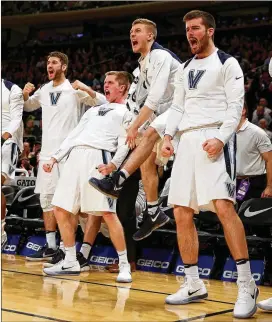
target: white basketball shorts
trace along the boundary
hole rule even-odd
[[[49,163],[49,161],[41,160],[39,162],[37,177],[35,189],[35,193],[38,193],[42,195],[53,195],[55,192],[57,184],[66,161],[66,158],[61,161],[61,162],[54,164],[54,165],[51,172],[45,172],[43,169],[43,165]]]
[[[190,131],[182,134],[181,136],[172,170],[170,188],[168,200],[170,204],[183,206],[191,208],[197,213],[201,210],[208,210],[216,212],[212,201],[218,199],[225,199],[230,200],[235,204],[236,192],[236,136],[234,135],[222,151],[216,160],[211,160],[203,149],[202,145],[207,139],[211,139],[215,137],[219,130],[217,129],[199,129],[201,130]]]
[[[7,179],[14,179],[15,175],[15,171],[18,160],[19,154],[19,150],[17,144],[8,140],[3,144],[1,151],[2,155],[2,167],[1,174]]]
[[[111,154],[108,152],[84,146],[85,147],[75,147],[71,152],[65,164],[58,183],[52,202],[53,205],[62,208],[76,215],[80,209],[81,212],[102,216],[104,212],[116,212],[116,201],[104,195],[89,185],[88,180],[91,177],[95,177],[101,180],[104,176],[97,171],[96,166],[110,162],[111,158]]]

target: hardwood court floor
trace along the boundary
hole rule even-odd
[[[232,314],[233,304],[236,298],[236,284],[210,280],[205,281],[209,294],[209,299],[198,303],[180,306],[165,305],[164,300],[167,295],[177,290],[183,278],[172,275],[167,275],[138,271],[133,274],[133,284],[123,284],[115,283],[116,274],[112,274],[98,269],[83,273],[79,276],[69,277],[49,277],[43,276],[41,263],[26,262],[23,257],[11,255],[2,255],[2,321],[118,321],[240,321],[233,318]],[[272,315],[258,310],[254,318],[245,321],[267,322],[272,321]],[[272,288],[268,287],[260,287],[259,301],[270,297]]]

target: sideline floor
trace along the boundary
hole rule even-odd
[[[43,276],[41,263],[26,262],[24,257],[11,255],[2,255],[2,321],[99,321],[221,321],[242,321],[233,318],[232,311],[237,293],[236,284],[211,280],[204,280],[210,297],[200,303],[178,306],[164,305],[164,300],[167,295],[177,290],[183,278],[172,275],[168,275],[137,271],[133,276],[133,284],[121,284],[115,282],[116,274],[111,274],[98,268],[74,277],[51,277]],[[245,321],[267,322],[272,321],[272,314],[258,310],[254,317]],[[272,288],[260,286],[259,301],[272,296]]]

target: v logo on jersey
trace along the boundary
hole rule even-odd
[[[197,85],[204,74],[205,72],[205,70],[197,70],[196,75],[194,69],[193,69],[189,71],[188,76],[188,83],[189,89],[197,89]]]
[[[60,97],[62,92],[50,92],[49,95],[50,95],[51,105],[53,106],[57,105],[57,103]]]

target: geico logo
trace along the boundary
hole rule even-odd
[[[205,276],[209,276],[211,271],[211,269],[207,268],[200,268],[199,266],[198,270],[200,275]],[[176,272],[178,273],[182,273],[186,272],[184,270],[184,266],[182,265],[178,265],[176,269]]]
[[[91,255],[91,261],[98,263],[105,264],[113,264],[118,262],[118,259],[116,258],[105,257],[101,256],[97,256],[93,255],[92,257]]]
[[[17,185],[22,187],[35,186],[36,181],[34,180],[22,179],[24,180],[17,180]]]
[[[209,276],[211,271],[211,269],[207,268],[198,268],[199,272],[200,275],[205,276]]]
[[[236,272],[228,271],[224,271],[223,276],[224,278],[231,279],[237,279],[238,277],[238,273]],[[259,281],[261,278],[261,274],[257,273],[253,273],[252,276],[253,277],[255,281]]]
[[[26,246],[28,249],[32,249],[33,250],[38,251],[43,247],[37,244],[31,243],[33,242],[28,242]]]
[[[6,245],[4,248],[5,251],[15,251],[16,249],[16,245]]]
[[[154,260],[150,260],[140,259],[137,262],[137,264],[140,266],[151,267],[160,268],[164,268],[164,269],[168,268],[170,263],[168,262],[163,262]]]

